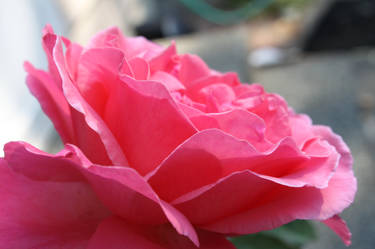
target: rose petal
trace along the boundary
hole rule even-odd
[[[100,249],[104,248],[109,249],[126,249],[124,248],[139,249],[190,249],[197,248],[195,245],[185,238],[175,233],[170,227],[165,225],[157,227],[143,227],[129,224],[115,217],[111,217],[102,222],[99,226],[96,232],[90,242],[88,249]],[[234,246],[223,236],[217,234],[204,231],[200,231],[199,235],[201,243],[199,248],[204,249],[234,249]]]
[[[182,90],[186,90],[185,89],[184,85],[173,76],[170,74],[166,73],[162,71],[157,71],[151,76],[150,80],[161,82],[170,92]]]
[[[158,45],[149,41],[143,37],[125,37],[122,33],[120,29],[116,27],[110,27],[96,34],[90,41],[88,48],[100,48],[107,47],[118,48],[124,53],[126,58],[129,59],[139,56],[147,59],[156,55],[160,53],[163,49]]]
[[[266,125],[266,138],[273,143],[278,143],[282,139],[288,136],[292,136],[289,120],[290,111],[285,100],[280,96],[276,94],[263,93],[265,94],[253,95],[249,95],[245,98],[241,98],[237,99],[232,102],[233,106],[244,108],[260,117],[265,121]]]
[[[117,81],[119,73],[126,74],[134,78],[133,70],[125,58],[123,53],[121,50],[114,48],[94,48],[86,51],[82,54],[79,66],[79,72],[76,84],[85,101],[101,116],[103,116],[105,106],[108,100],[108,96],[113,86]]]
[[[54,52],[53,57],[62,79],[64,94],[67,100],[72,107],[71,109],[72,115],[73,126],[75,130],[76,139],[76,143],[85,154],[89,156],[89,158],[95,162],[106,164],[109,164],[108,156],[114,165],[127,165],[127,161],[122,151],[110,130],[108,128],[100,117],[84,99],[76,87],[71,80],[66,70],[62,49],[62,45],[60,39],[58,39],[54,48]]]
[[[53,83],[60,89],[61,89],[61,79],[60,75],[53,58],[53,50],[56,44],[58,38],[57,37],[54,33],[54,32],[51,25],[48,24],[44,27],[43,32],[42,45],[47,57],[49,73],[50,73],[53,79]]]
[[[309,156],[299,150],[293,140],[289,138],[284,139],[271,150],[262,153],[258,151],[246,141],[239,140],[217,129],[208,129],[200,132],[191,137],[182,144],[172,153],[153,171],[146,177],[153,187],[164,200],[172,201],[182,195],[209,184],[213,184],[219,179],[237,171],[249,170],[261,177],[282,185],[293,187],[313,186],[318,187],[325,187],[337,165],[337,153],[333,150],[328,155]]]
[[[329,180],[328,187],[320,189],[311,187],[295,188],[279,185],[271,185],[281,182],[247,171],[233,174],[221,179],[215,184],[206,186],[180,197],[172,203],[180,210],[195,224],[201,224],[205,228],[216,232],[243,233],[255,232],[267,229],[271,229],[294,219],[310,219],[325,220],[341,212],[353,202],[357,184],[351,169],[351,157],[348,149],[339,136],[335,135],[327,127],[316,127],[315,132],[330,142],[341,155],[339,163],[333,176]],[[249,211],[244,211],[244,207],[248,207]],[[274,183],[264,181],[273,180]],[[212,223],[206,225],[207,221]]]
[[[164,48],[157,44],[150,41],[143,37],[129,37],[125,39],[125,47],[124,52],[126,56],[126,58],[129,58],[140,57],[148,61],[164,52]]]
[[[54,155],[48,154],[24,142],[9,142],[4,147],[5,159],[15,172],[26,176],[33,180],[38,181],[83,181],[83,176],[70,159],[71,151],[65,149]]]
[[[110,167],[106,166],[92,165],[78,149],[72,146],[70,150],[74,151],[81,163],[81,169],[84,175],[85,175],[100,199],[113,213],[124,218],[138,223],[155,224],[165,222],[164,215],[180,234],[187,236],[195,245],[199,244],[195,230],[185,216],[172,206],[160,199],[143,177],[138,174],[134,169],[126,167]]]
[[[261,95],[265,93],[264,87],[263,86],[259,84],[254,83],[252,84],[240,84],[234,87],[234,90],[236,94],[237,98],[241,99],[244,98],[252,97]]]
[[[207,106],[207,111],[210,112],[219,112],[226,111],[232,109],[232,105],[231,102],[236,99],[235,98],[235,94],[230,86],[229,86],[225,84],[212,84],[201,89],[199,93],[200,97],[197,102],[205,103]]]
[[[355,194],[357,190],[357,181],[353,173],[352,168],[353,160],[349,149],[340,136],[336,135],[332,131],[329,127],[321,126],[314,126],[314,133],[318,135],[327,141],[333,146],[334,146],[341,157],[340,158],[338,166],[335,173],[330,180],[328,184],[328,187],[321,190],[323,197],[324,201],[321,212],[321,220],[327,219],[331,217],[336,214],[340,213],[351,204],[354,200]]]
[[[317,187],[322,189],[327,187],[330,180],[335,173],[337,168],[339,165],[340,155],[333,146],[323,140],[317,139],[313,139],[309,145],[305,144],[303,151],[305,153],[310,157],[309,161],[301,165],[299,169],[292,173],[287,177],[291,178],[295,178],[300,179],[306,182],[311,186]]]
[[[298,115],[294,114],[289,117],[289,122],[291,130],[291,134],[293,138],[296,142],[299,147],[303,146],[305,142],[317,136],[313,133],[312,123],[311,119],[306,115],[300,114]]]
[[[149,64],[143,59],[142,58],[134,57],[136,58],[132,58],[129,62],[130,65],[134,74],[134,78],[138,80],[146,80],[149,78],[150,72]]]
[[[317,189],[310,187],[303,187],[299,188],[282,185],[263,178],[248,170],[234,173],[220,180],[215,184],[208,186],[196,193],[193,192],[174,202],[174,205],[186,215],[193,224],[199,224],[199,227],[217,232],[231,234],[247,234],[272,229],[296,219],[313,219],[319,217],[322,200],[321,194]]]
[[[173,41],[172,41],[170,46],[169,46],[161,51],[160,53],[149,59],[150,70],[151,74],[152,74],[158,71],[162,71],[169,72],[172,70],[176,63],[172,60],[176,55],[177,54],[175,42]]]
[[[77,80],[78,72],[78,67],[81,56],[83,49],[79,44],[73,43],[68,43],[70,44],[66,44],[66,50],[65,54],[67,66],[69,73],[73,81]]]
[[[96,35],[92,37],[87,47],[88,49],[95,48],[112,47],[117,48],[123,50],[125,49],[125,38],[122,34],[118,27],[110,27],[96,34]]]
[[[19,174],[12,170],[12,165],[15,161],[8,163],[5,159],[0,159],[0,242],[1,248],[28,249],[32,248],[49,249],[59,249],[84,248],[87,244],[89,239],[95,231],[96,226],[102,219],[108,215],[108,211],[102,206],[89,186],[85,182],[79,181],[53,181],[58,179],[49,179],[42,177],[45,173],[38,174],[36,169],[33,170],[29,169],[27,173],[23,175]],[[47,169],[54,157],[42,159],[37,153],[34,158],[31,153],[18,151],[16,156],[29,160],[22,162],[30,167],[39,166],[40,170]],[[57,159],[59,171],[63,173],[63,159]],[[30,179],[24,175],[29,175],[38,176],[36,180]],[[64,175],[68,174],[71,165],[67,162],[67,171]],[[23,171],[20,167],[16,167],[19,172]],[[51,173],[58,173],[52,170]],[[33,171],[33,174],[28,174]]]
[[[194,82],[187,90],[187,95],[193,99],[195,100],[199,99],[200,91],[204,88],[214,84],[224,84],[234,88],[232,89],[234,90],[239,86],[240,82],[237,73],[229,72],[221,74],[212,74],[206,77],[201,78],[195,81]]]
[[[74,132],[71,120],[71,114],[69,106],[65,98],[61,89],[57,87],[53,80],[49,74],[45,72],[40,70],[36,70],[30,63],[27,62],[23,65],[28,74],[26,81],[27,85],[31,92],[38,100],[43,110],[53,123],[56,129],[64,143],[74,143],[75,141]]]
[[[194,115],[194,113],[190,112],[189,118],[198,129],[201,130],[212,128],[217,128],[236,137],[237,138],[247,140],[251,144],[259,151],[265,151],[273,146],[271,143],[265,139],[265,135],[264,135],[266,127],[264,121],[256,115],[250,112],[243,110],[239,109],[235,109],[227,112],[217,113],[206,113],[196,111]]]
[[[345,244],[345,245],[350,246],[351,244],[351,237],[352,235],[348,227],[347,226],[346,222],[337,215],[333,216],[333,217],[323,221],[322,222],[335,232],[342,240]]]
[[[179,79],[188,89],[194,82],[194,81],[204,77],[209,76],[211,71],[204,61],[202,59],[195,55],[185,54],[187,55],[180,56],[180,63],[181,67],[179,73]]]
[[[105,120],[111,130],[115,135],[119,143],[123,149],[131,166],[137,170],[143,176],[153,169],[177,146],[196,132],[190,122],[179,109],[165,87],[161,83],[150,81],[137,81],[126,76],[122,76],[122,81],[118,83],[111,93],[106,107]]]

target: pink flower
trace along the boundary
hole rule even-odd
[[[241,84],[235,73],[219,73],[209,68],[199,57],[192,55],[177,55],[174,43],[165,49],[142,38],[125,38],[117,28],[110,28],[96,35],[85,48],[53,33],[47,25],[42,40],[49,64],[48,72],[35,69],[28,63],[24,64],[28,73],[27,84],[53,122],[65,145],[64,149],[56,155],[47,154],[25,143],[10,143],[5,146],[5,157],[0,162],[0,247],[5,249],[60,248],[118,249],[123,248],[168,249],[183,248],[234,248],[225,238],[229,235],[247,234],[272,229],[296,219],[320,220],[331,228],[349,245],[351,236],[346,224],[337,215],[352,203],[356,190],[356,180],[352,171],[352,159],[349,149],[340,137],[332,132],[329,127],[312,125],[308,116],[295,113],[279,95],[267,93],[260,85]]]

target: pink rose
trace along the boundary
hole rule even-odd
[[[328,127],[312,125],[308,116],[294,113],[281,96],[268,93],[259,85],[241,84],[235,73],[219,73],[209,68],[199,57],[192,55],[177,55],[174,42],[167,49],[141,38],[125,38],[117,28],[110,28],[96,35],[85,48],[53,33],[48,25],[44,30],[43,44],[49,63],[49,72],[34,69],[30,63],[25,64],[28,86],[54,124],[65,145],[64,149],[56,155],[47,154],[25,143],[10,143],[5,146],[5,156],[0,162],[0,248],[5,249],[44,249],[65,248],[112,249],[133,248],[156,249],[184,249],[193,248],[214,249],[235,248],[225,238],[229,235],[247,234],[272,229],[296,219],[320,220],[335,231],[346,244],[350,244],[350,233],[345,223],[338,215],[352,203],[356,190],[356,180],[352,171],[352,158],[346,143]]]

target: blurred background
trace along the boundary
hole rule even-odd
[[[359,182],[359,188],[355,203],[343,213],[353,234],[352,248],[373,249],[375,244],[375,194],[375,74],[375,0],[141,0],[17,0],[1,2],[0,15],[0,146],[8,141],[25,140],[40,148],[52,152],[59,150],[61,145],[51,123],[41,111],[39,105],[26,88],[23,61],[28,60],[38,68],[46,68],[46,61],[41,45],[41,30],[46,23],[52,24],[56,33],[69,37],[73,41],[86,44],[89,38],[98,31],[112,25],[119,26],[127,36],[142,35],[166,46],[172,40],[176,40],[179,53],[192,53],[200,55],[212,68],[222,71],[237,71],[243,82],[261,82],[269,92],[280,93],[296,111],[306,113],[311,116],[315,123],[329,125],[342,136],[352,150],[355,159],[354,170]],[[323,225],[315,223],[316,239],[304,245],[304,249],[315,249],[346,248],[339,239]],[[252,246],[242,248],[300,248],[287,243],[256,247],[255,241]],[[308,236],[303,242],[309,241],[313,236]]]

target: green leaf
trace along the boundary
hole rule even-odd
[[[286,244],[281,240],[277,238],[260,233],[256,234],[254,234],[237,237],[231,238],[231,242],[235,245],[237,249],[298,249],[298,247],[294,247]]]
[[[261,232],[256,234],[234,237],[230,238],[233,244],[239,249],[263,249],[267,248],[278,249],[299,249],[303,245],[315,239],[316,238],[316,234],[311,224],[307,221],[299,220],[295,221],[280,227],[273,230]]]
[[[280,227],[273,230],[262,232],[264,233],[271,236],[278,238],[284,241],[289,244],[294,245],[302,245],[315,239],[316,239],[316,234],[314,229],[311,224],[307,221],[303,220],[297,220]]]

